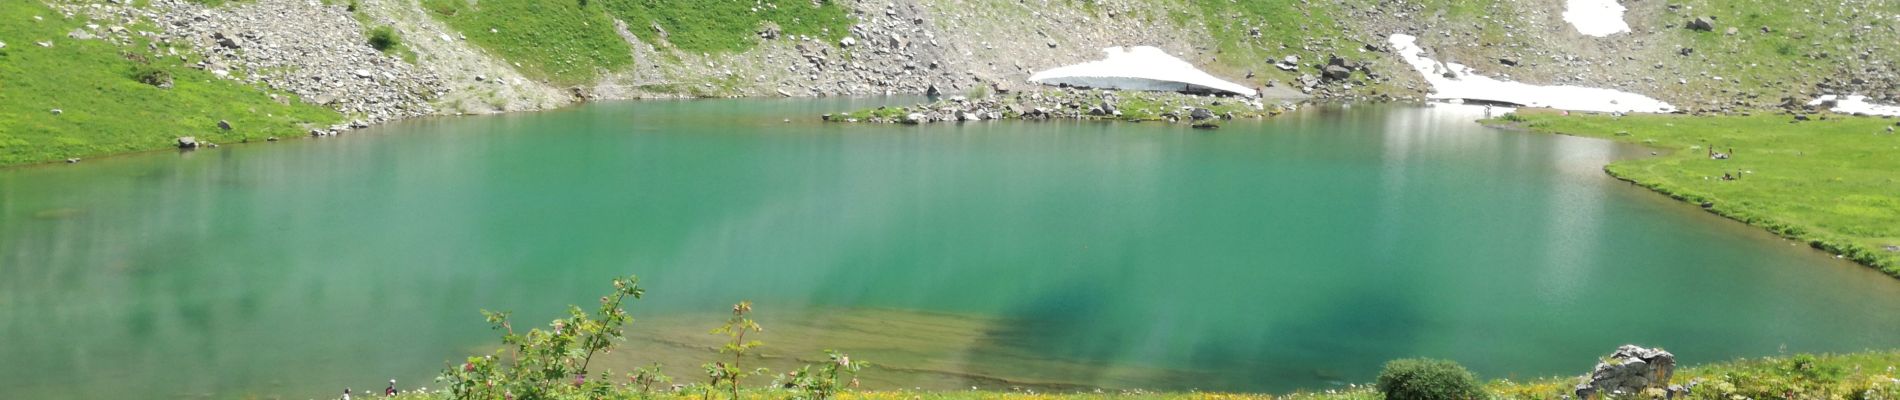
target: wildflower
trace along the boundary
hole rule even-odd
[[[837,360],[838,365],[842,367],[850,367],[850,360],[848,356],[840,356]]]

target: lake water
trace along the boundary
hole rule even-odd
[[[1214,133],[1157,124],[996,122],[912,127],[809,123],[817,113],[912,100],[773,100],[604,103],[553,112],[406,122],[331,138],[108,158],[0,172],[0,398],[316,397],[381,387],[394,377],[406,388],[425,386],[448,361],[496,344],[477,310],[515,310],[525,326],[552,319],[567,304],[591,304],[615,274],[638,273],[649,295],[630,309],[640,319],[609,367],[664,362],[681,382],[700,381],[715,327],[733,301],[751,300],[765,329],[762,365],[781,370],[831,347],[880,364],[863,378],[872,387],[1287,391],[1369,381],[1387,359],[1420,356],[1456,359],[1487,378],[1580,375],[1620,343],[1664,346],[1690,364],[1781,353],[1900,348],[1900,282],[1604,176],[1602,164],[1649,151],[1596,140],[1485,129],[1472,109],[1393,107],[1315,108],[1264,122],[1237,121]]]

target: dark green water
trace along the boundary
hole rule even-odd
[[[1690,363],[1775,354],[1900,347],[1900,282],[1606,178],[1603,163],[1647,152],[1598,140],[1484,130],[1469,111],[1402,107],[1311,110],[1272,121],[1234,123],[1214,134],[1158,125],[1011,122],[917,127],[827,125],[779,121],[856,107],[848,101],[701,101],[600,104],[559,112],[404,123],[331,139],[239,146],[180,155],[166,152],[0,172],[0,398],[318,397],[399,378],[406,388],[427,384],[444,362],[494,342],[477,309],[517,310],[528,322],[550,319],[565,303],[589,304],[613,274],[639,273],[650,296],[633,306],[643,333],[702,332],[732,301],[751,299],[767,326],[767,352],[797,355],[838,347],[903,371],[870,371],[873,386],[956,388],[1033,383],[1082,387],[1279,391],[1369,381],[1384,360],[1415,355],[1456,359],[1489,378],[1582,374],[1601,356],[1624,342],[1665,346]],[[698,379],[698,359],[664,356],[683,382]]]

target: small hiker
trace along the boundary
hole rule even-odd
[[[389,382],[389,386],[385,390],[385,395],[392,396],[397,395],[397,389],[395,388],[396,380],[392,378]]]
[[[351,389],[346,387],[346,388],[342,396],[342,400],[351,400]]]

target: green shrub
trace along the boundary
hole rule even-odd
[[[1387,400],[1466,400],[1482,398],[1483,394],[1474,375],[1456,362],[1431,359],[1402,359],[1388,362],[1377,379],[1377,387]]]
[[[600,398],[614,388],[607,374],[594,375],[590,367],[594,355],[608,351],[624,338],[624,326],[633,319],[621,306],[626,300],[644,297],[636,276],[613,279],[613,292],[600,298],[600,306],[591,314],[576,306],[569,306],[567,318],[554,320],[547,330],[535,329],[522,333],[515,330],[508,313],[482,311],[493,329],[504,332],[502,339],[504,348],[491,355],[468,357],[464,363],[446,370],[439,379],[447,383],[450,395],[456,399],[514,399],[527,400],[561,398]]]
[[[388,52],[397,49],[401,46],[401,39],[391,26],[379,26],[370,30],[368,34],[368,44],[372,47],[383,52]]]
[[[140,66],[135,68],[133,75],[134,79],[142,83],[156,87],[163,88],[171,88],[174,78],[170,72],[163,69],[151,66]]]

